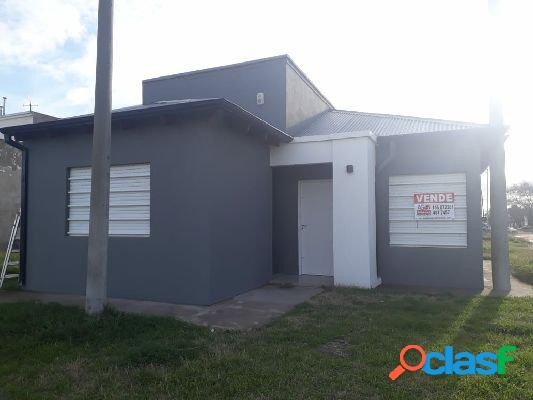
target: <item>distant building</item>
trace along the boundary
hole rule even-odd
[[[48,121],[55,120],[58,118],[52,116],[32,111],[25,111],[27,112],[22,112],[4,115],[0,115],[0,128],[30,124]],[[0,139],[3,139],[3,136],[0,132]]]
[[[3,135],[0,132],[0,238],[0,248],[3,248],[8,240],[10,228],[16,212],[20,207],[20,179],[21,175],[20,156],[20,152],[12,147],[5,144]],[[0,129],[8,127],[31,124],[58,119],[57,118],[44,114],[32,111],[23,112],[5,115],[0,115]]]

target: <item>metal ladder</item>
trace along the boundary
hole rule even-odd
[[[13,245],[17,237],[19,229],[21,214],[20,209],[16,214],[14,222],[12,226],[11,233],[9,239],[8,244],[3,263],[0,278],[0,288],[2,288],[5,279],[15,278],[19,278],[19,273],[7,274],[7,270],[9,266],[19,266],[19,261],[10,262],[11,254],[14,252],[20,252],[17,249],[13,250]]]

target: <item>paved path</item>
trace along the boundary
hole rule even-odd
[[[521,232],[512,235],[515,237],[529,241],[531,243],[533,243],[533,233]]]
[[[513,297],[522,297],[533,296],[533,286],[526,283],[522,282],[515,278],[511,274],[511,291],[506,295]],[[485,289],[483,290],[482,295],[490,295],[492,291],[492,283],[491,260],[483,260],[483,268]]]
[[[116,309],[123,312],[163,316],[171,316],[198,325],[224,329],[248,329],[263,325],[282,315],[297,305],[322,292],[322,288],[312,287],[281,287],[277,285],[266,285],[225,301],[208,306],[181,305],[148,301],[143,301],[124,299],[109,299],[109,303]],[[84,303],[84,296],[41,293],[24,291],[0,291],[0,302],[35,301],[83,307]]]

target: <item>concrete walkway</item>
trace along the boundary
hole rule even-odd
[[[273,284],[279,285],[283,287],[297,286],[306,287],[332,287],[334,284],[333,277],[329,276],[300,275],[284,274],[279,273],[274,275],[270,283]]]
[[[533,286],[526,283],[522,282],[511,275],[511,291],[505,295],[507,296],[516,297],[522,297],[533,296]],[[492,283],[491,260],[483,260],[483,266],[484,284],[485,288],[481,294],[484,295],[492,295]]]
[[[180,305],[165,303],[124,299],[109,299],[109,304],[119,311],[146,315],[171,316],[197,325],[223,329],[248,329],[263,325],[284,314],[298,304],[308,300],[323,291],[318,287],[311,287],[268,285],[252,290],[228,300],[209,306]],[[84,307],[84,296],[42,293],[23,291],[0,291],[0,303],[26,301],[36,301],[46,303],[56,303],[73,306]]]

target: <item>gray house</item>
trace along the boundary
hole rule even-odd
[[[191,304],[211,304],[270,282],[274,274],[332,276],[334,284],[372,288],[382,283],[479,289],[483,288],[480,175],[488,165],[488,145],[496,131],[486,125],[420,118],[336,110],[287,55],[143,81],[143,105],[113,111],[108,290],[109,296]],[[92,115],[2,129],[8,143],[25,151],[21,285],[25,290],[84,294],[89,208]]]

